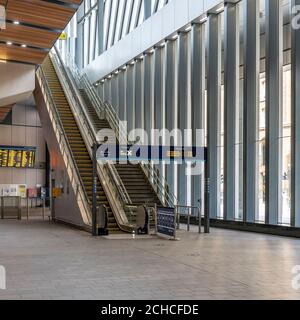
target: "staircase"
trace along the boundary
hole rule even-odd
[[[92,204],[92,190],[93,186],[92,171],[92,161],[71,109],[65,95],[52,63],[49,57],[47,57],[41,67],[45,76],[54,101],[66,135],[67,140],[69,144],[79,172],[90,204]],[[105,205],[108,209],[108,215],[109,219],[108,224],[109,233],[116,233],[120,232],[120,228],[118,226],[105,193],[98,177],[97,184],[97,205]]]
[[[133,205],[140,205],[149,204],[153,205],[155,202],[157,205],[161,205],[161,202],[158,197],[156,193],[153,189],[144,173],[140,165],[126,164],[116,164],[115,167],[120,177],[131,200]],[[97,132],[102,129],[111,129],[108,121],[104,119],[100,119],[88,97],[85,91],[81,88],[80,92],[85,103],[89,117]]]

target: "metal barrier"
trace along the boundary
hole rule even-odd
[[[200,207],[188,206],[178,205],[176,206],[175,207],[175,212],[177,219],[177,228],[179,231],[180,227],[180,220],[182,216],[186,216],[187,218],[187,230],[189,233],[190,229],[190,225],[191,217],[198,217],[198,226],[199,230],[198,231],[200,235],[202,231],[202,226],[201,222],[202,220],[201,213],[201,209]],[[197,214],[192,214],[195,213]]]
[[[46,217],[46,201],[51,199],[47,198],[37,198],[39,197],[31,198],[22,198],[19,196],[2,196],[1,198],[0,196],[1,214],[1,219],[5,219],[5,215],[9,217],[7,218],[15,218],[19,220],[22,220],[22,208],[26,209],[26,217],[28,221],[30,217],[30,208],[34,208],[33,203],[35,200],[35,207],[38,208],[38,202],[40,202],[42,207],[42,217],[44,221]],[[16,212],[16,216],[12,217],[12,209]],[[22,200],[26,201],[26,206],[22,205]],[[49,220],[50,220],[51,216],[48,216]],[[9,214],[8,213],[9,210]]]
[[[33,208],[32,203],[32,201],[36,200],[36,203],[40,200],[42,204],[42,216],[43,220],[45,220],[46,214],[46,201],[49,200],[50,202],[50,198],[26,198],[26,217],[28,221],[30,217],[30,207],[29,203],[31,203],[31,208]],[[48,217],[49,221],[51,219],[51,215],[49,215]]]
[[[7,208],[11,208],[15,209],[17,213],[17,217],[15,217],[19,220],[21,220],[22,216],[21,207],[21,197],[17,196],[2,196],[1,199],[1,219],[5,219],[5,207]],[[6,203],[9,199],[9,205],[6,205]]]

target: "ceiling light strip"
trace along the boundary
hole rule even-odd
[[[51,50],[47,48],[42,48],[25,44],[23,43],[16,43],[12,41],[5,41],[0,39],[0,44],[3,44],[10,47],[15,47],[26,48],[40,51],[44,52],[48,52]]]

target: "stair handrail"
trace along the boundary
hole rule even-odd
[[[77,84],[88,93],[88,96],[92,103],[100,119],[103,118],[103,113],[108,121],[112,128],[120,139],[118,140],[122,141],[127,142],[127,134],[122,131],[120,133],[119,127],[123,126],[122,125],[114,109],[111,105],[103,103],[96,90],[89,80],[86,74],[81,74],[75,62],[71,55],[67,55],[66,64],[74,78]]]
[[[119,139],[123,143],[131,144],[128,140],[128,133],[122,124],[115,110],[112,105],[108,102],[103,102],[99,96],[95,88],[91,83],[88,78],[86,74],[82,74],[79,70],[76,64],[70,55],[67,58],[67,64],[76,77],[78,82],[83,84],[83,88],[86,92],[90,93],[89,98],[91,98],[93,104],[96,108],[96,112],[100,115],[104,111],[107,119],[112,128],[115,132]],[[157,193],[161,201],[166,205],[170,207],[175,207],[178,203],[177,197],[172,191],[169,185],[167,180],[161,176],[154,166],[150,164],[140,163],[140,165],[152,186],[152,187]]]
[[[42,91],[45,99],[45,103],[48,104],[51,109],[51,112],[55,119],[55,125],[58,126],[59,139],[58,142],[64,146],[61,147],[63,156],[64,158],[63,150],[67,151],[66,155],[68,160],[66,166],[68,171],[68,163],[72,168],[71,172],[77,174],[72,176],[76,181],[75,180],[76,190],[73,191],[78,194],[79,190],[80,197],[84,206],[85,212],[84,222],[88,225],[91,225],[90,202],[82,181],[80,173],[73,155],[72,150],[68,141],[66,137],[66,133],[63,126],[62,121],[58,112],[57,106],[50,91],[49,84],[41,65],[37,71],[37,77]],[[73,179],[70,176],[71,184]]]
[[[56,48],[50,52],[50,57],[53,63],[55,69],[63,87],[69,99],[68,100],[75,110],[79,110],[79,114],[84,117],[79,117],[79,119],[85,127],[89,135],[85,138],[89,141],[87,146],[91,156],[92,154],[91,147],[97,140],[97,133],[84,106],[85,104],[78,89],[70,79],[70,76],[67,71],[61,58],[59,53]],[[123,183],[113,165],[107,164],[103,165],[98,165],[98,170],[99,174],[106,175],[113,183],[109,186],[114,188],[114,192],[113,200],[118,207],[118,209],[113,210],[119,217],[121,221],[117,221],[121,229],[125,231],[131,231],[132,226],[128,226],[128,222],[126,219],[126,212],[123,216],[121,211],[124,210],[124,203],[130,202],[131,200]],[[121,207],[116,204],[116,196],[120,202]],[[86,136],[85,130],[82,130],[82,134]],[[105,187],[108,188],[106,183]],[[69,94],[71,91],[71,95]]]
[[[97,142],[97,133],[91,120],[89,115],[86,110],[83,106],[85,106],[85,101],[82,100],[80,92],[78,91],[78,87],[73,85],[75,84],[70,80],[71,76],[73,80],[72,74],[69,74],[67,69],[66,69],[59,52],[55,47],[51,52],[51,57],[53,57],[55,63],[58,63],[59,68],[58,72],[64,72],[64,79],[61,80],[68,86],[68,88],[72,91],[73,95],[76,99],[76,101],[84,117],[87,122],[89,132],[93,141],[93,143]],[[113,165],[109,164],[106,165],[109,170],[110,175],[113,179],[120,195],[121,199],[125,203],[130,203],[131,200],[123,183],[117,171]],[[81,81],[83,79],[77,79],[77,81]]]
[[[159,174],[159,170],[153,165],[150,163],[140,162],[139,164],[143,170],[153,188],[156,192],[158,195],[160,199],[166,206],[171,207],[175,207],[178,203],[177,197],[175,195],[172,191],[169,186],[168,181]],[[114,108],[107,102],[105,102],[106,109],[109,110]],[[124,132],[119,134],[123,137],[127,136],[128,135]],[[131,143],[127,138],[126,143],[131,144]],[[120,126],[120,130],[124,130],[124,127]],[[115,113],[115,117],[119,117],[116,115]]]

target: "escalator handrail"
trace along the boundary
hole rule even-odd
[[[87,74],[80,75],[78,68],[69,55],[67,64],[70,66],[76,76],[82,78],[86,91],[90,92],[89,98],[92,98],[92,102],[97,109],[98,113],[105,110],[108,119],[107,119],[119,138],[119,141],[122,141],[128,144],[128,133],[124,131],[126,130],[121,126],[121,122],[115,110],[111,104],[107,102],[103,102],[96,91],[94,86],[90,82],[86,75]],[[159,196],[162,202],[171,207],[175,206],[178,202],[178,201],[175,195],[171,190],[166,179],[161,177],[156,171],[153,166],[140,163],[140,165],[146,175],[154,190],[158,190]]]
[[[170,189],[168,186],[168,183],[166,179],[161,177],[155,169],[154,167],[149,164],[148,165],[144,163],[140,163],[141,168],[142,168],[146,175],[154,190],[158,189],[161,201],[164,202],[167,206],[172,207],[176,205],[178,201],[175,195]],[[108,102],[104,102],[108,109],[114,108],[113,107],[109,107],[110,104]],[[125,136],[125,133],[123,133],[122,136]],[[127,143],[129,143],[128,141],[127,139]],[[155,181],[156,183],[153,182]]]
[[[55,118],[56,122],[59,126],[60,133],[61,135],[64,139],[64,143],[67,147],[68,151],[68,154],[71,159],[71,162],[74,169],[76,173],[77,178],[79,182],[80,183],[76,186],[80,185],[81,189],[81,191],[84,195],[85,200],[88,205],[86,208],[90,211],[90,206],[91,204],[89,198],[87,194],[77,165],[70,145],[68,141],[66,133],[63,126],[61,118],[58,112],[57,106],[50,91],[50,88],[49,83],[46,77],[43,69],[41,65],[38,70],[40,74],[41,78],[41,82],[45,84],[44,87],[46,93],[49,101],[52,106],[52,111],[54,111]]]
[[[80,100],[81,95],[78,91],[78,89],[70,79],[70,76],[67,71],[61,58],[59,53],[55,47],[54,54],[50,55],[54,58],[54,63],[58,63],[59,69],[58,71],[64,73],[62,81],[66,84],[71,91],[73,97],[76,97],[76,102],[77,106],[82,113],[81,113],[84,117],[88,126],[89,135],[92,139],[93,143],[97,141],[96,138],[96,132],[90,120],[89,116],[86,112],[86,108],[83,108],[84,102]],[[106,171],[109,175],[111,180],[114,181],[120,202],[121,202],[123,207],[125,203],[132,202],[123,183],[119,176],[118,172],[117,172],[114,167],[108,164],[102,167],[106,169]],[[69,83],[65,83],[66,80]]]
[[[97,134],[91,121],[89,116],[86,111],[86,108],[82,108],[84,104],[85,106],[85,102],[79,99],[81,95],[78,91],[78,89],[70,79],[71,75],[67,71],[59,53],[55,47],[54,49],[55,54],[53,55],[54,59],[57,59],[60,67],[60,71],[64,72],[64,78],[67,82],[68,88],[72,91],[73,95],[76,99],[77,105],[80,109],[86,121],[87,121],[89,133],[92,137],[93,143],[97,143]],[[114,166],[108,165],[106,167],[110,176],[114,182],[117,188],[119,195],[121,201],[125,203],[130,202],[131,200],[123,183],[116,170],[114,170]]]
[[[132,201],[117,171],[113,165],[107,165],[108,171],[116,186],[120,196],[120,200],[124,203],[131,203]],[[92,95],[93,101],[92,101],[93,107],[96,103],[98,109],[96,111],[100,119],[101,117],[100,113],[105,110],[104,109],[101,102],[97,101],[95,93],[90,87],[87,80],[85,76],[80,77],[78,71],[75,66],[72,66],[72,69],[75,70],[77,80],[74,80],[78,83],[84,83],[84,89],[87,89],[90,93],[89,100]],[[83,112],[86,119],[89,125],[90,129],[94,136],[93,139],[95,143],[97,134],[91,122],[88,115],[83,107],[81,106],[85,104],[80,100],[79,105],[81,109],[84,109]],[[55,47],[55,54],[59,60],[60,65],[65,75],[66,80],[68,81],[73,74],[68,74],[64,64],[58,51]],[[74,87],[72,82],[68,84],[72,91],[74,96],[80,96],[80,93],[77,92],[78,88]]]

